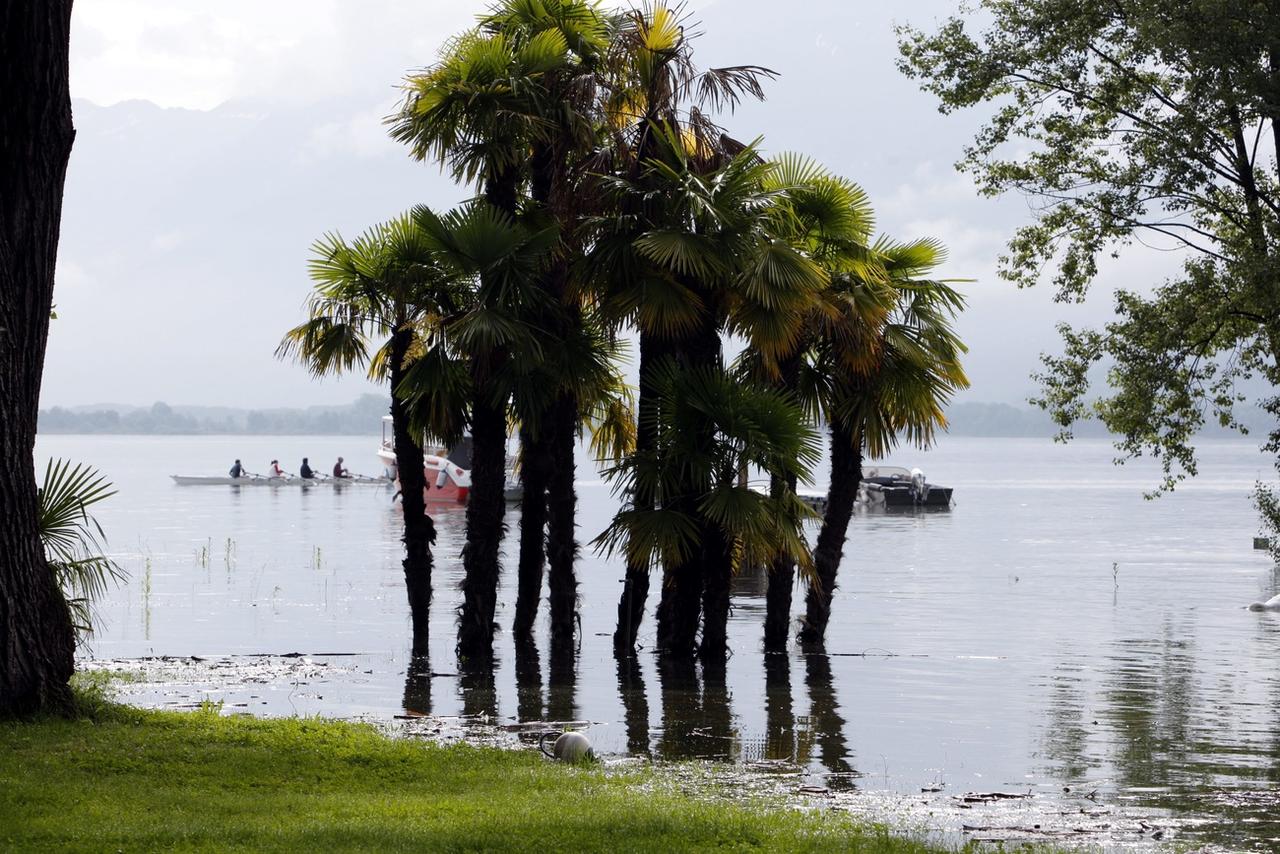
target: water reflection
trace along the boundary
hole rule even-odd
[[[765,701],[766,725],[762,748],[764,759],[785,761],[795,763],[799,761],[791,680],[790,657],[782,652],[764,655],[765,675]]]
[[[644,679],[639,661],[634,655],[620,655],[616,657],[619,693],[623,704],[627,752],[633,755],[650,756],[649,721],[649,707]]]
[[[809,652],[804,656],[806,670],[805,681],[810,701],[810,714],[803,728],[802,743],[816,746],[817,758],[826,772],[827,786],[834,790],[851,790],[856,788],[855,780],[859,775],[850,762],[852,751],[845,734],[846,723],[840,712],[832,675],[830,656],[821,652]]]
[[[549,660],[549,669],[547,715],[549,720],[562,723],[576,721],[576,708],[577,658],[573,649],[566,644],[552,644]]]
[[[543,717],[543,692],[540,657],[535,643],[517,641],[515,645],[514,667],[516,682],[517,719],[521,722],[541,721]]]
[[[406,715],[430,715],[432,711],[432,673],[429,658],[423,654],[412,658],[408,666],[402,704]]]
[[[463,716],[469,719],[492,723],[498,718],[498,699],[495,679],[497,666],[495,657],[478,655],[459,665],[458,684]]]

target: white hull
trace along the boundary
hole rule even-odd
[[[330,486],[341,487],[358,484],[367,485],[388,485],[393,482],[386,478],[375,478],[360,476],[345,478],[333,478],[329,477],[306,479],[298,477],[282,477],[274,478],[258,476],[244,476],[237,478],[226,476],[192,476],[170,475],[176,484],[185,486],[200,485],[263,486],[275,487],[290,486],[308,487],[319,486]]]

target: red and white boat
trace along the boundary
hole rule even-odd
[[[426,484],[424,491],[424,499],[429,502],[443,502],[466,503],[471,487],[471,472],[449,459],[449,448],[424,448],[424,472]],[[398,480],[391,415],[382,417],[382,438],[377,454],[379,462],[388,478]],[[514,459],[508,456],[504,491],[507,501],[518,501],[522,493],[520,484],[514,473]]]

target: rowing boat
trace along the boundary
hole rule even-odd
[[[172,480],[178,485],[188,486],[201,485],[264,486],[278,487],[287,486],[300,486],[305,487],[331,485],[337,487],[352,485],[388,485],[392,483],[392,479],[381,477],[370,477],[358,475],[344,478],[325,477],[307,478],[292,476],[279,477],[245,476],[234,478],[227,476],[197,476],[171,475]]]

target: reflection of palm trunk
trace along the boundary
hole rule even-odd
[[[811,652],[805,656],[806,668],[806,680],[810,701],[811,726],[815,730],[820,762],[831,774],[852,775],[853,769],[849,762],[849,748],[844,732],[845,722],[840,713],[832,676],[829,657],[825,653]],[[834,788],[847,788],[852,786],[848,775],[841,779],[828,781],[828,785]]]
[[[575,719],[576,709],[576,658],[571,647],[565,644],[559,644],[552,647],[549,659],[549,673],[547,715],[551,721],[571,721]]]
[[[575,462],[574,455],[577,442],[578,403],[574,394],[565,392],[559,395],[551,410],[550,426],[551,430],[550,467],[548,482],[548,544],[549,574],[548,581],[551,641],[553,647],[565,647],[571,656],[577,617],[577,588],[575,565],[578,549],[575,534],[576,522]]]
[[[403,708],[406,713],[426,716],[432,713],[432,677],[429,659],[424,655],[415,655],[410,661],[407,671],[403,702]]]
[[[709,738],[703,755],[722,760],[736,760],[734,753],[738,742],[737,734],[733,727],[730,705],[730,693],[727,686],[725,662],[724,658],[710,659],[704,655],[702,703],[703,730]]]
[[[537,648],[531,641],[526,642],[517,640],[515,647],[515,669],[517,700],[517,717],[520,722],[539,721],[543,718],[542,680],[539,655]]]
[[[658,402],[653,383],[653,376],[662,346],[653,334],[641,331],[639,345],[639,385],[638,416],[635,453],[641,455],[652,453],[656,443],[656,422]],[[614,647],[617,652],[629,652],[634,650],[637,636],[643,617],[650,581],[648,564],[642,560],[634,560],[629,557],[626,566],[623,591],[618,608],[618,624],[614,636]],[[645,511],[654,509],[653,496],[642,490],[638,490],[627,498],[636,510]]]
[[[483,384],[488,372],[476,370],[473,361],[473,373],[478,374],[472,417],[473,453],[472,485],[466,512],[467,541],[463,551],[463,602],[458,629],[458,655],[463,658],[489,658],[492,654],[496,599],[500,573],[500,546],[504,530],[505,500],[506,406],[486,398],[490,390]]]
[[[413,332],[402,327],[394,333],[391,342],[391,360],[390,375],[392,391],[391,409],[397,470],[399,479],[403,514],[405,556],[403,566],[412,625],[412,650],[414,655],[425,655],[428,649],[430,608],[432,596],[431,579],[433,564],[431,548],[435,541],[436,534],[432,520],[426,513],[424,496],[425,482],[423,449],[409,428],[408,406],[397,394],[406,369],[404,361],[413,339]]]
[[[465,717],[492,720],[497,718],[497,696],[495,682],[495,663],[491,654],[474,657],[468,660],[459,669],[459,686],[462,702],[462,712]]]
[[[624,710],[624,718],[627,735],[627,748],[629,753],[637,755],[650,755],[649,728],[649,714],[645,684],[639,663],[634,655],[619,654],[616,659],[620,695]]]
[[[545,555],[544,525],[547,511],[547,495],[546,490],[549,461],[548,447],[545,437],[548,425],[540,425],[543,435],[538,435],[528,424],[520,429],[521,453],[521,478],[522,486],[517,596],[513,634],[518,646],[531,638],[542,590]]]
[[[792,761],[796,760],[795,721],[790,674],[790,659],[787,654],[765,654],[765,693],[766,731],[764,747],[765,758]]]
[[[660,738],[660,752],[666,758],[687,758],[698,755],[699,743],[693,733],[694,728],[700,725],[700,701],[694,659],[659,656],[658,667],[662,713],[662,734]]]
[[[823,643],[830,616],[832,597],[836,588],[837,577],[848,526],[855,504],[862,471],[861,437],[837,420],[831,422],[831,471],[826,510],[813,555],[816,580],[807,590],[805,623],[799,635],[802,642],[811,645]]]

